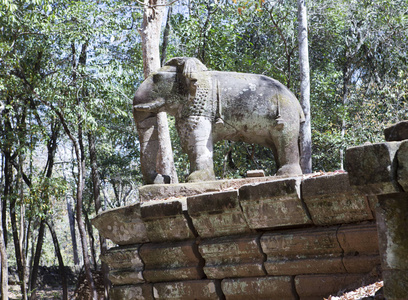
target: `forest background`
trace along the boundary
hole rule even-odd
[[[142,22],[143,6],[137,1],[0,0],[0,140],[1,154],[0,185],[1,209],[0,244],[3,285],[8,265],[18,269],[22,295],[26,298],[33,294],[39,265],[83,266],[85,253],[90,253],[90,264],[95,270],[99,265],[100,241],[90,222],[98,209],[104,210],[137,202],[137,187],[142,184],[140,169],[138,138],[132,117],[132,96],[143,79],[143,64],[141,38],[138,31]],[[311,92],[312,158],[314,171],[333,171],[343,168],[343,153],[348,146],[383,141],[383,129],[388,125],[408,118],[408,1],[404,0],[313,0],[307,1]],[[296,2],[280,0],[179,0],[167,5],[161,40],[161,62],[176,56],[197,56],[209,69],[262,74],[278,79],[299,97],[299,69]],[[267,175],[274,175],[275,168],[271,150],[254,145],[225,141],[217,144],[214,153],[216,178],[237,178],[251,169],[264,169]],[[188,175],[188,161],[179,144],[173,119],[169,118],[175,164],[180,182]],[[82,193],[80,200],[82,209],[75,215],[75,208],[78,204],[78,193]],[[75,227],[75,219],[83,222],[83,229]]]

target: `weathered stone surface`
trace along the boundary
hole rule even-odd
[[[408,192],[408,141],[403,141],[405,142],[402,142],[398,151],[397,154],[398,165],[397,176],[398,183],[401,185],[405,192]]]
[[[124,269],[120,270],[113,270],[109,271],[109,279],[113,285],[130,285],[135,284],[144,283],[145,281],[142,274],[142,270],[136,269],[134,270],[130,269]]]
[[[384,286],[384,295],[387,300],[404,300],[408,299],[408,270],[383,270]]]
[[[174,243],[144,244],[140,250],[140,255],[145,265],[145,270],[143,271],[143,275],[146,280],[150,282],[160,282],[176,280],[200,279],[204,277],[203,267],[204,263],[198,251],[195,240],[190,240],[181,242]]]
[[[100,256],[101,260],[105,263],[112,269],[124,269],[128,268],[137,269],[143,269],[143,263],[140,258],[139,253],[140,244],[135,246],[126,246],[111,248],[105,253]]]
[[[385,140],[388,141],[401,141],[407,139],[408,139],[408,121],[402,121],[388,127],[384,129]]]
[[[153,300],[153,286],[150,284],[140,284],[138,285],[113,286],[110,290],[110,291],[109,295],[111,300]]]
[[[378,246],[378,238],[377,229],[375,224],[360,224],[358,225],[345,225],[341,226],[337,233],[337,237],[341,247],[343,249],[344,253],[343,263],[348,273],[369,273],[375,266],[380,264],[380,260]]]
[[[342,250],[337,240],[336,233],[337,227],[329,228],[290,230],[279,233],[265,233],[261,238],[261,245],[263,252],[267,255],[267,259],[264,265],[268,274],[273,275],[319,274],[320,273],[342,273],[346,271],[342,263]]]
[[[146,226],[147,236],[151,242],[159,242],[181,240],[195,238],[191,225],[183,212],[182,203],[178,201],[173,201],[171,202],[154,203],[147,205],[143,205],[141,208],[141,217]]]
[[[317,225],[326,225],[348,223],[367,220],[372,220],[373,218],[366,196],[354,187],[352,188],[349,183],[349,178],[347,173],[339,173],[323,176],[319,176],[306,179],[302,182],[302,198],[306,205],[313,221]]]
[[[175,197],[176,198],[185,197],[214,192],[220,192],[227,189],[238,189],[245,184],[269,181],[280,177],[268,177],[247,178],[223,180],[199,182],[194,183],[194,182],[174,184],[161,184],[147,185],[139,187],[139,197],[142,203]]]
[[[408,270],[408,240],[407,236],[408,222],[408,193],[398,193],[400,194],[379,195],[379,206],[377,210],[377,224],[379,239],[379,246],[383,270],[399,269],[400,270]]]
[[[205,194],[187,198],[187,207],[189,215],[191,218],[194,226],[200,237],[210,237],[223,236],[250,232],[251,230],[248,226],[240,206],[238,199],[238,191],[228,191],[219,193]]]
[[[145,224],[142,222],[140,212],[140,203],[128,206],[114,209],[100,213],[92,220],[92,224],[96,227],[101,235],[119,245],[125,245],[149,242],[146,232]]]
[[[240,202],[246,219],[250,228],[255,229],[268,228],[272,228],[297,225],[310,224],[311,221],[306,212],[300,199],[300,178],[289,178],[280,180],[242,186],[239,191]]]
[[[227,300],[238,300],[261,299],[293,300],[297,299],[293,292],[291,276],[277,276],[275,277],[256,277],[250,278],[228,279],[224,279],[221,284],[222,290]]]
[[[178,282],[158,283],[154,284],[153,291],[155,299],[181,299],[188,300],[195,299],[199,300],[204,299],[222,299],[222,294],[219,282],[214,280],[198,280],[194,281],[182,281]]]
[[[260,234],[254,235],[226,237],[205,240],[199,244],[199,250],[205,261],[204,271],[208,279],[219,279],[235,277],[244,277],[261,276],[266,275],[262,265],[265,259],[264,255],[261,251],[259,242]]]
[[[144,279],[142,275],[143,267],[143,263],[140,258],[139,253],[139,249],[140,245],[135,246],[119,247],[109,249],[106,253],[100,256],[101,260],[107,264],[110,268],[109,277],[112,283],[116,285],[135,284],[144,282]]]
[[[328,298],[329,295],[340,295],[347,291],[352,290],[360,286],[362,277],[364,279],[364,274],[327,274],[323,275],[300,275],[295,277],[295,283],[296,291],[299,296],[300,300],[321,300],[324,298]]]
[[[397,182],[397,163],[396,154],[401,142],[389,142],[387,143],[380,143],[354,147],[347,149],[346,154],[346,169],[349,174],[350,184],[357,187],[367,194],[375,195],[393,193],[402,191]]]

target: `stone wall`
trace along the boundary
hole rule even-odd
[[[142,187],[140,191],[142,203],[105,212],[97,216],[93,222],[102,235],[118,244],[100,258],[110,266],[110,278],[113,284],[111,299],[274,299],[318,299],[377,280],[381,257],[379,251],[375,212],[378,198],[350,184],[349,173],[333,173],[289,178],[266,178],[199,184],[185,184]]]

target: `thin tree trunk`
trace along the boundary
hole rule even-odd
[[[70,198],[67,197],[66,199],[67,205],[67,209],[69,222],[71,237],[72,241],[73,253],[74,265],[78,266],[80,263],[79,259],[77,243],[75,227],[75,218],[71,203]]]
[[[78,160],[78,171],[77,194],[77,201],[76,212],[77,222],[81,238],[81,242],[83,254],[84,263],[86,278],[88,282],[88,286],[93,300],[97,300],[97,293],[94,282],[92,274],[90,261],[88,251],[88,246],[86,232],[85,227],[82,216],[83,204],[84,177],[85,171],[85,156],[82,137],[82,125],[78,123],[78,143],[76,147],[75,146]]]
[[[166,25],[163,34],[163,39],[161,53],[161,65],[164,65],[167,59],[167,49],[170,32],[170,22],[172,11],[172,6],[169,6],[168,9],[167,14]]]
[[[45,227],[45,221],[46,220],[42,219],[40,225],[38,235],[36,248],[35,252],[33,265],[31,273],[30,286],[30,290],[31,294],[30,299],[32,300],[37,299],[37,294],[36,296],[37,289],[36,289],[38,274],[39,265],[44,237]]]
[[[312,143],[311,138],[311,128],[310,105],[310,78],[308,46],[307,25],[307,13],[305,0],[298,0],[298,31],[299,53],[300,77],[300,101],[305,117],[305,122],[300,125],[300,152],[301,156],[300,163],[303,173],[312,173],[312,151],[311,147]]]
[[[57,256],[59,267],[59,271],[61,279],[63,292],[63,300],[68,300],[68,287],[64,264],[56,232],[55,233],[54,225],[52,220],[49,220],[46,222],[50,231],[52,238],[54,246],[56,256]]]
[[[10,202],[10,219],[12,230],[13,240],[15,251],[17,267],[20,284],[21,291],[23,299],[27,299],[27,294],[26,292],[24,268],[23,262],[22,253],[19,242],[19,237],[17,224],[16,209],[16,199],[12,198]]]
[[[93,196],[96,214],[100,212],[101,208],[100,191],[100,180],[97,163],[97,157],[95,136],[92,132],[88,132],[88,137],[89,150],[92,178]],[[101,265],[101,270],[103,275],[104,283],[104,298],[107,300],[109,299],[109,292],[111,284],[109,278],[109,268],[106,263],[102,262]],[[107,250],[106,239],[100,235],[99,235],[101,254],[104,254]]]
[[[85,225],[89,236],[90,244],[91,255],[90,260],[91,258],[91,264],[93,265],[93,269],[96,270],[97,270],[97,261],[95,247],[95,239],[93,233],[93,228],[90,221],[88,215],[88,213],[85,209],[84,211]]]
[[[160,36],[162,20],[165,9],[165,0],[144,0],[144,12],[142,26],[140,32],[142,40],[142,45],[144,77],[147,78],[152,73],[156,71],[160,68]],[[158,173],[161,174],[170,176],[170,182],[174,183],[178,182],[172,151],[169,131],[167,123],[167,114],[162,112],[157,115],[157,122],[161,128],[158,131],[159,150],[157,160],[156,168]]]
[[[2,225],[1,227],[0,225],[0,248],[1,268],[1,299],[4,300],[8,300],[8,266],[7,255],[4,238],[3,239],[4,234]],[[5,205],[5,200],[4,202],[1,198],[0,205],[1,206]],[[2,215],[0,215],[0,219],[2,219]]]

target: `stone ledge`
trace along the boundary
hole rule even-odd
[[[109,296],[111,300],[154,300],[153,295],[153,285],[149,284],[140,284],[138,285],[113,286],[110,290],[109,295]]]
[[[143,272],[144,279],[149,282],[162,282],[176,280],[185,280],[200,279],[204,277],[203,267],[204,263],[198,251],[195,239],[186,241],[174,243],[144,244],[140,249],[140,256],[146,266]]]
[[[262,183],[250,184],[244,186],[239,189],[239,198],[245,217],[250,228],[255,229],[262,229],[311,224],[311,221],[304,208],[300,196],[300,185],[301,177],[296,178],[290,178]]]
[[[139,197],[142,203],[157,200],[193,196],[206,193],[217,192],[228,190],[236,190],[246,184],[260,182],[264,182],[279,179],[286,178],[289,176],[271,176],[267,177],[260,177],[248,178],[234,179],[210,181],[192,183],[170,184],[161,184],[147,185],[139,187]]]
[[[402,142],[399,148],[397,155],[398,164],[397,179],[399,184],[401,185],[405,192],[408,192],[408,140],[403,142]]]
[[[204,271],[208,278],[213,279],[221,279],[231,277],[245,277],[262,276],[267,275],[263,267],[263,263],[265,259],[264,255],[261,251],[259,242],[260,234],[255,235],[237,236],[208,239],[201,242],[199,246],[199,251],[205,261]]]
[[[394,193],[402,191],[396,179],[397,171],[397,163],[396,154],[401,143],[399,142],[390,142],[386,143],[380,143],[348,148],[346,152],[346,169],[349,173],[350,185],[355,186],[368,195],[377,195]]]
[[[222,294],[219,281],[213,280],[199,280],[195,281],[185,281],[175,282],[157,283],[153,285],[153,289],[154,299],[178,299],[182,300],[201,299],[215,299],[217,300],[222,299]]]
[[[121,245],[136,244],[150,241],[148,240],[145,224],[141,219],[140,210],[140,203],[132,205],[118,208],[103,212],[97,215],[92,221],[92,225],[98,229],[101,235],[108,239],[112,240],[116,244]]]
[[[208,237],[225,236],[252,232],[245,219],[239,203],[238,195],[238,191],[229,191],[224,192],[205,194],[187,198],[187,211],[192,220],[194,226],[200,237]]]
[[[384,129],[384,134],[386,142],[387,141],[401,141],[407,139],[408,139],[408,121],[402,121],[388,127]]]
[[[314,224],[319,225],[330,225],[335,224],[350,223],[359,221],[372,220],[373,218],[368,201],[365,195],[356,188],[349,185],[349,177],[347,173],[333,174],[308,178],[302,181],[301,187],[302,191],[302,198],[306,205],[310,214]]]
[[[224,279],[221,284],[222,290],[227,300],[237,300],[260,299],[268,299],[291,300],[296,300],[297,298],[293,291],[292,282],[292,278],[289,276],[276,276],[274,277],[257,277],[233,279]]]
[[[141,220],[145,223],[147,235],[151,242],[159,242],[192,239],[196,236],[192,230],[192,224],[189,224],[189,219],[185,216],[181,202],[177,201],[172,201],[170,202],[162,202],[141,206]]]

